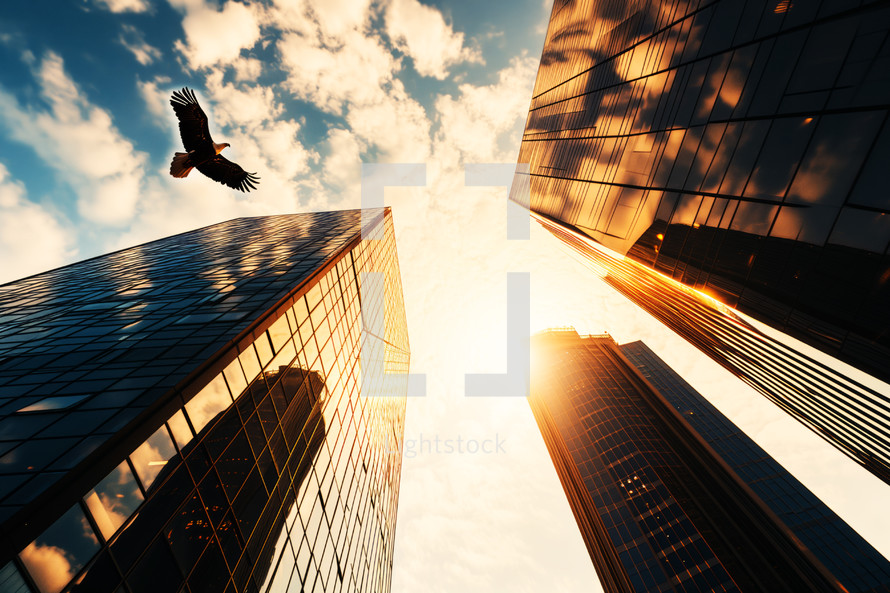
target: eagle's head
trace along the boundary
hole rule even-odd
[[[214,142],[213,144],[215,151],[216,154],[220,154],[223,149],[230,146],[230,144],[228,143],[222,143],[218,144]]]

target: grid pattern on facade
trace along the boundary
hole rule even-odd
[[[791,415],[882,480],[890,484],[890,400],[887,396],[859,383],[765,335],[718,302],[629,258],[618,256],[587,237],[537,215],[540,223],[577,253],[614,288]]]
[[[579,473],[635,591],[739,591],[735,584],[663,482],[661,476],[680,464],[655,430],[632,388],[620,373],[615,373],[609,360],[594,347],[577,345],[561,346],[558,360],[547,359],[547,372],[532,383],[532,398],[543,401],[555,425],[555,433],[565,445]]]
[[[890,564],[878,552],[778,463],[695,390],[641,341],[618,346],[622,353],[677,411],[687,422],[770,508],[844,585],[850,593],[878,592],[890,587]]]
[[[349,211],[236,220],[135,247],[0,286],[0,520],[6,519],[79,464],[111,437],[164,397],[198,367],[319,267],[359,232],[360,211]]]
[[[628,254],[689,285],[704,289],[744,312],[888,381],[890,302],[890,206],[886,163],[890,157],[890,42],[890,9],[884,1],[760,2],[655,0],[578,0],[554,5],[518,162],[530,164],[531,210],[564,222],[622,254]]]
[[[802,547],[797,539],[716,455],[661,395],[648,384],[608,336],[580,338],[573,330],[547,331],[533,339],[537,363],[532,377],[531,406],[606,591],[797,590],[840,591],[837,578]],[[614,568],[613,556],[617,555],[625,575]],[[587,513],[596,513],[598,520],[587,520]],[[599,554],[596,546],[610,548]]]
[[[50,593],[65,591],[115,592],[168,591],[389,591],[400,469],[407,374],[409,353],[391,217],[381,210],[360,238],[357,213],[349,213],[337,251],[318,254],[308,283],[291,285],[290,297],[272,300],[273,310],[255,309],[244,323],[255,328],[216,357],[219,362],[176,392],[173,405],[149,427],[150,437],[131,450],[112,450],[103,464],[113,467],[108,475],[80,491],[76,501],[53,500],[62,513],[1,569],[8,587]],[[376,340],[386,344],[374,360],[359,356],[365,344]],[[381,315],[384,331],[368,337],[370,315]],[[236,283],[261,272],[244,268]],[[365,282],[376,275],[386,280],[365,289]],[[381,302],[380,311],[365,310],[368,301]],[[318,228],[319,237],[329,236],[330,227]],[[226,224],[211,228],[226,237]],[[282,225],[260,226],[272,234]]]

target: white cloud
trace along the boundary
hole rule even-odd
[[[264,163],[279,178],[290,180],[309,172],[309,164],[318,158],[316,153],[304,147],[299,140],[301,125],[294,119],[280,119],[285,109],[275,98],[273,90],[267,87],[239,85],[223,82],[222,73],[217,71],[206,77],[207,91],[214,107],[215,123],[233,135],[236,141],[229,140],[235,150],[254,159],[255,165],[240,163],[251,172]],[[212,124],[211,133],[216,134]]]
[[[363,105],[379,102],[379,97],[392,82],[401,65],[377,38],[366,36],[356,31],[351,31],[345,35],[340,44],[331,47],[322,43],[316,37],[290,33],[283,34],[277,46],[281,56],[283,66],[289,75],[285,85],[298,98],[309,101],[325,111],[337,114],[341,113],[347,103]]]
[[[396,77],[401,68],[401,64],[379,38],[352,29],[343,33],[332,46],[322,40],[324,36],[318,31],[314,34],[285,33],[277,45],[284,67],[288,73],[286,86],[297,98],[311,102],[324,111],[338,115],[343,114],[350,129],[356,137],[370,146],[379,148],[379,160],[424,162],[430,154],[430,121],[423,106],[407,93],[401,81]]]
[[[346,121],[357,136],[369,144],[377,147],[380,151],[378,159],[382,161],[399,162],[426,162],[430,155],[430,134],[431,124],[422,105],[406,93],[400,81],[394,81],[391,90],[387,93],[379,93],[375,101],[351,106],[346,116]]]
[[[271,28],[284,32],[294,32],[307,35],[314,34],[318,26],[310,11],[309,0],[273,0],[269,10],[260,14],[262,27]]]
[[[96,4],[114,13],[135,12],[144,12],[150,10],[150,3],[146,0],[95,0]]]
[[[325,182],[337,188],[354,187],[360,185],[361,168],[363,144],[351,131],[340,128],[335,128],[328,131],[327,146],[330,155],[324,160],[323,174]]]
[[[441,95],[435,100],[439,126],[437,137],[437,157],[448,158],[448,153],[457,153],[458,160],[469,162],[510,162],[515,159],[531,94],[531,88],[537,68],[537,61],[527,57],[513,59],[509,67],[499,72],[497,82],[490,85],[480,86],[462,84],[456,97]],[[505,134],[515,130],[515,136],[509,137],[506,150],[501,149],[500,142]]]
[[[261,9],[250,7],[242,3],[231,1],[225,3],[220,11],[200,0],[170,0],[171,5],[185,13],[182,25],[186,37],[185,42],[177,41],[174,45],[186,58],[190,67],[195,70],[222,64],[234,64],[239,58],[243,49],[252,49],[260,38],[259,13]]]
[[[233,64],[236,80],[241,81],[254,81],[259,77],[263,70],[263,64],[260,60],[253,58],[243,58]]]
[[[464,47],[464,34],[456,31],[447,23],[439,10],[421,3],[417,0],[391,0],[386,10],[385,17],[387,32],[397,49],[411,57],[418,73],[423,76],[445,79],[449,68],[459,63],[468,62],[483,63],[482,55],[478,50]]]
[[[78,210],[87,220],[105,224],[122,224],[132,217],[135,211],[146,156],[136,150],[132,143],[116,129],[108,112],[92,104],[65,72],[62,58],[49,51],[34,72],[41,89],[41,96],[49,106],[48,111],[36,106],[21,105],[13,95],[0,88],[0,121],[5,125],[13,139],[29,146],[51,167],[79,193]]]
[[[263,25],[285,32],[295,32],[306,35],[314,35],[330,44],[337,45],[343,37],[353,31],[368,32],[371,19],[379,9],[376,1],[368,0],[273,0],[271,8],[264,16]]]
[[[132,25],[123,25],[123,30],[118,40],[123,46],[131,52],[139,63],[143,65],[148,65],[162,57],[162,52],[157,48],[147,43],[142,32]]]
[[[12,178],[4,164],[0,163],[0,261],[4,262],[0,270],[0,283],[2,283],[60,266],[67,262],[73,254],[71,247],[73,242],[72,233],[66,227],[63,220],[45,208],[27,199],[24,185]]]
[[[368,21],[371,4],[370,0],[310,0],[306,3],[318,22],[323,34],[330,37],[340,37],[355,29],[361,30]]]
[[[261,123],[266,120],[275,119],[283,113],[283,107],[275,101],[274,93],[271,87],[237,85],[223,82],[223,74],[219,71],[214,71],[205,78],[208,96],[212,100],[214,119],[211,123],[211,134],[215,133],[212,125],[227,126],[241,126],[250,127]]]
[[[20,557],[41,591],[54,592],[61,591],[69,582],[77,571],[71,564],[63,549],[49,545],[42,545],[32,542],[20,553]]]
[[[169,104],[170,93],[167,89],[162,89],[160,85],[167,85],[171,82],[170,78],[161,76],[149,81],[137,81],[137,88],[144,101],[149,112],[154,118],[156,122],[163,127],[167,127],[174,124],[175,120],[172,116],[172,111]]]

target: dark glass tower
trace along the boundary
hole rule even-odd
[[[682,417],[689,425],[746,484],[818,559],[850,592],[881,591],[890,589],[890,564],[870,545],[802,484],[694,389],[641,341],[619,345],[621,353]]]
[[[555,1],[518,161],[530,166],[531,209],[547,228],[568,242],[605,271],[611,284],[882,478],[890,482],[890,400],[835,374],[797,370],[790,389],[783,378],[790,367],[807,369],[821,366],[747,327],[716,331],[716,325],[735,326],[737,318],[709,299],[699,299],[679,287],[690,287],[890,383],[890,204],[886,163],[890,160],[889,5],[880,1],[812,1],[623,2],[615,0]],[[671,285],[652,275],[642,276],[623,262],[635,263],[679,284]],[[704,307],[711,322],[704,329],[688,312]],[[757,345],[764,340],[784,368],[770,370],[772,354]],[[609,251],[577,247],[587,238]],[[684,300],[682,308],[662,306],[663,299]],[[653,282],[664,290],[650,292]]]
[[[876,593],[890,588],[890,564],[868,544],[639,342],[619,347],[607,336],[579,337],[576,332],[562,330],[535,336],[530,404],[604,589],[608,592],[649,591],[839,591]]]
[[[0,286],[0,532],[0,590],[27,593],[93,592],[389,591],[396,517],[409,352],[391,215],[384,209],[238,219],[103,256]]]
[[[606,282],[795,418],[881,479],[890,485],[890,401],[886,395],[856,381],[838,371],[803,354],[783,342],[767,336],[727,306],[632,259],[615,254],[581,233],[535,214],[541,224],[580,255],[603,276]]]

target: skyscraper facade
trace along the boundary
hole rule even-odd
[[[391,215],[382,209],[238,219],[103,256],[0,286],[0,533],[0,590],[17,592],[378,591],[389,591],[399,483],[409,349]]]
[[[604,589],[609,592],[644,591],[885,591],[890,585],[890,565],[877,552],[640,343],[619,347],[607,336],[580,337],[575,331],[561,330],[540,334],[533,339],[533,365],[530,404]]]
[[[580,230],[620,254],[628,256],[883,379],[890,380],[890,281],[890,204],[886,163],[890,157],[890,80],[887,76],[890,9],[885,2],[685,1],[556,0],[553,9],[519,159],[530,164],[532,209]]]
[[[689,425],[799,539],[850,591],[878,591],[890,589],[890,564],[867,542],[774,459],[719,411],[641,341],[619,345],[621,353],[682,417]]]
[[[530,206],[539,221],[603,270],[612,285],[883,479],[890,482],[889,398],[828,371],[826,382],[819,364],[770,338],[766,350],[782,350],[775,369],[760,344],[764,336],[724,308],[725,304],[886,381],[890,381],[890,214],[885,165],[890,157],[890,86],[886,74],[890,10],[885,2],[734,2],[558,0],[554,5],[518,161],[529,164]],[[705,307],[714,324],[703,328],[688,312]],[[798,373],[786,384],[789,366],[819,369],[815,378]],[[664,298],[684,302],[682,310],[662,304]],[[711,298],[700,298],[682,289],[692,287]],[[716,323],[731,328],[714,334]],[[664,290],[650,292],[653,282]]]
[[[890,415],[890,399],[887,395],[859,382],[833,367],[813,359],[782,341],[766,335],[732,309],[706,295],[627,257],[619,256],[582,233],[534,213],[536,219],[601,274],[606,282],[792,416],[882,480],[890,485]]]

